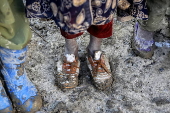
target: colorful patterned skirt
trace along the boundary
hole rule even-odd
[[[108,23],[113,19],[113,15],[116,7],[116,0],[70,0],[27,0],[26,4],[27,6],[27,17],[32,17],[49,18],[53,19],[60,28],[66,32],[70,33],[71,34],[76,34],[84,31],[89,28],[90,25],[103,25]]]

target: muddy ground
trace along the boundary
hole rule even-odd
[[[72,89],[68,89],[62,90],[56,86],[56,65],[57,61],[61,59],[61,55],[64,51],[64,38],[60,35],[60,31],[53,21],[44,21],[37,19],[30,19],[30,25],[33,31],[33,37],[29,45],[29,50],[27,54],[28,55],[27,59],[26,70],[32,82],[36,85],[43,100],[43,106],[41,110],[36,113],[170,113],[170,44],[167,35],[166,28],[156,34],[155,36],[157,48],[156,47],[155,53],[152,59],[143,59],[139,57],[134,54],[131,48],[131,39],[133,35],[134,21],[127,22],[123,23],[119,22],[115,22],[114,27],[114,32],[113,36],[103,41],[102,46],[103,49],[109,57],[112,69],[112,73],[114,78],[114,81],[111,88],[107,89],[104,91],[97,90],[94,86],[91,79],[91,75],[86,63],[85,54],[85,49],[89,42],[89,35],[87,32],[83,35],[77,38],[77,42],[79,43],[79,52],[81,63],[81,67],[78,87]]]

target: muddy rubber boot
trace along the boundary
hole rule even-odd
[[[79,74],[80,62],[78,58],[79,57],[77,57],[73,54],[66,54],[63,58],[62,60],[57,63],[57,85],[61,88],[75,88],[78,84],[78,78]]]
[[[113,81],[113,80],[112,76],[109,62],[104,53],[105,52],[99,51],[95,51],[94,55],[94,59],[91,55],[88,55],[87,59],[87,63],[89,68],[91,72],[94,83],[94,84],[97,88],[101,90],[105,90],[106,88],[110,87]]]
[[[147,31],[142,29],[138,24],[139,23],[136,23],[135,28],[134,36],[132,40],[132,48],[135,54],[143,58],[150,59],[151,59],[154,53],[155,46],[154,43],[153,36],[153,32]]]
[[[17,107],[17,111],[18,111],[22,113],[33,113],[39,110],[42,105],[42,100],[40,96],[39,96],[36,88],[27,76],[24,66],[25,59],[27,48],[25,47],[24,49],[20,50],[13,50],[0,47],[0,57],[2,61],[2,67],[1,72],[4,78],[5,82],[14,105]]]
[[[1,82],[1,79],[0,82],[0,113],[14,113],[13,109],[12,104],[7,95],[3,86]]]

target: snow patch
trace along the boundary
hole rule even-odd
[[[102,53],[101,51],[96,51],[95,54],[94,58],[95,60],[99,60]]]
[[[73,54],[67,54],[65,55],[68,62],[72,62],[75,61],[75,55]]]

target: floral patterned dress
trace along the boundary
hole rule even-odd
[[[116,8],[117,8],[117,0],[26,0],[26,11],[27,17],[32,18],[38,17],[42,18],[46,18],[53,19],[60,28],[66,32],[70,33],[71,34],[76,34],[82,32],[83,32],[88,29],[90,25],[103,25],[109,23],[113,18],[114,13]],[[139,4],[143,3],[144,0],[139,0],[142,1],[137,3]],[[118,1],[122,1],[124,2],[122,3],[127,3],[123,1],[126,1],[128,0],[120,0]],[[137,7],[138,7],[138,5],[134,6]]]
[[[49,18],[53,19],[60,28],[67,32],[71,34],[76,34],[82,32],[87,29],[90,25],[103,25],[109,22],[113,19],[113,14],[115,10],[116,6],[116,0],[27,0],[26,5],[27,3],[27,17],[32,17]]]

